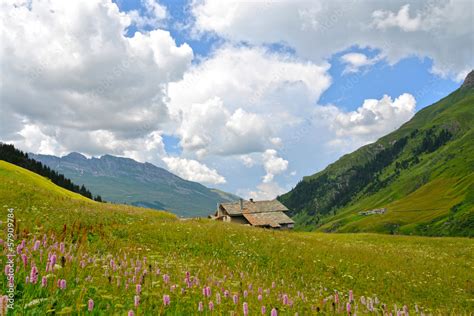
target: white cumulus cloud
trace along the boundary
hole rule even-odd
[[[277,151],[273,149],[267,149],[262,155],[263,164],[266,174],[263,178],[263,183],[268,183],[272,181],[275,175],[279,174],[288,169],[288,161],[278,156]]]
[[[175,173],[181,177],[187,180],[213,184],[221,184],[226,182],[226,179],[222,176],[214,169],[212,169],[201,163],[195,160],[176,157],[164,157],[163,160],[167,165],[168,169]]]

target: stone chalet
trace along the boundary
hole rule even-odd
[[[277,200],[265,201],[254,201],[253,199],[247,200],[240,199],[239,201],[230,203],[223,203],[219,204],[216,213],[211,218],[226,222],[230,222],[259,227],[277,229],[290,229],[294,227],[294,221],[285,213],[290,210]]]

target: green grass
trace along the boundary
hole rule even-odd
[[[393,312],[395,303],[400,310],[404,304],[415,315],[415,304],[426,313],[443,314],[468,314],[474,310],[474,263],[474,241],[466,238],[435,238],[366,234],[332,234],[272,231],[207,220],[179,220],[169,213],[118,205],[96,203],[56,187],[49,181],[21,168],[0,161],[0,215],[4,226],[8,208],[13,207],[16,215],[17,244],[25,240],[28,256],[28,266],[24,268],[19,255],[17,259],[15,314],[23,315],[72,314],[125,315],[130,309],[139,315],[169,314],[174,315],[196,314],[199,302],[204,304],[204,314],[210,314],[208,304],[211,299],[215,305],[214,315],[227,314],[232,311],[241,316],[243,301],[248,303],[251,315],[260,315],[261,306],[266,305],[268,315],[271,308],[278,308],[280,315],[293,315],[297,311],[302,315],[315,314],[318,307],[322,313],[344,313],[349,290],[353,290],[355,299],[351,307],[363,315],[370,312],[360,300],[361,296],[381,301],[375,307],[374,313],[380,314],[383,302]],[[37,284],[26,283],[25,278],[30,272],[32,261],[39,268],[39,280]],[[58,254],[58,265],[53,272],[45,272],[48,252]],[[135,288],[145,268],[147,272],[141,284],[140,305],[134,308]],[[43,240],[45,234],[47,243],[37,251],[32,250],[35,239]],[[238,304],[234,305],[231,298],[224,298],[223,289],[240,298]],[[213,293],[210,298],[202,296],[202,288],[209,285]],[[87,301],[93,298],[95,305],[92,313],[87,313]],[[188,288],[184,280],[186,270],[190,273],[192,284]],[[162,296],[170,294],[171,304],[163,307]],[[67,287],[63,290],[56,285],[59,279],[66,279]],[[284,305],[282,295],[288,295],[294,306]],[[335,289],[339,292],[340,302],[333,307]],[[264,290],[262,302],[258,300],[258,287]],[[5,292],[7,282],[4,274],[0,283]],[[47,287],[40,286],[42,276],[47,276]],[[163,274],[170,276],[170,283],[164,283]],[[65,243],[64,254],[59,250],[61,241]],[[216,293],[221,295],[221,305],[216,302]],[[65,257],[64,267],[61,267],[61,255]],[[2,256],[2,272],[6,256]],[[143,267],[136,271],[137,262]],[[248,291],[248,297],[244,298],[244,291]]]

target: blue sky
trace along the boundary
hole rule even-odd
[[[427,57],[422,58],[414,56],[405,58],[391,65],[384,61],[379,61],[369,69],[356,73],[344,73],[345,65],[341,60],[341,56],[348,53],[355,52],[362,53],[370,57],[377,55],[380,51],[376,49],[361,48],[354,46],[348,49],[335,53],[327,59],[331,66],[329,72],[334,83],[320,96],[319,104],[334,104],[347,111],[354,111],[362,104],[365,99],[379,99],[385,95],[397,96],[407,92],[415,96],[417,101],[416,110],[432,104],[456,89],[460,85],[450,77],[442,78],[431,73],[433,63],[431,59]],[[160,1],[166,7],[169,15],[163,25],[172,35],[178,45],[186,43],[192,47],[195,57],[194,62],[198,63],[200,59],[209,56],[222,40],[216,34],[211,34],[198,38],[189,35],[189,29],[182,29],[182,24],[193,19],[186,0],[179,0],[175,1]],[[179,155],[182,151],[179,144],[179,138],[172,135],[164,135],[163,140],[166,151],[171,154]],[[122,11],[137,10],[144,12],[141,1],[115,0]],[[278,43],[265,45],[271,51],[295,54],[294,50]],[[304,168],[308,172],[313,172],[320,169],[323,165]],[[132,35],[137,29],[132,25],[128,30],[128,36]],[[235,191],[235,187],[231,185],[223,185],[224,189]],[[255,186],[259,181],[254,181]],[[328,161],[324,160],[324,166]],[[335,157],[331,156],[330,161]]]
[[[2,108],[5,118],[0,127],[0,138],[30,152],[59,155],[75,151],[91,156],[111,154],[150,162],[168,169],[181,177],[247,197],[269,199],[289,190],[304,176],[322,169],[339,157],[392,131],[411,118],[418,110],[437,101],[459,87],[465,74],[474,67],[473,34],[466,25],[473,24],[473,3],[467,2],[392,1],[388,2],[335,0],[330,2],[281,0],[277,2],[201,0],[190,3],[184,0],[94,0],[65,3],[59,0],[37,2],[19,15],[20,6],[10,6],[3,16],[8,35],[1,44],[12,54],[2,56],[4,86]],[[27,37],[28,33],[36,33],[35,40]],[[23,65],[19,69],[8,65]]]

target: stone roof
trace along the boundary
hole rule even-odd
[[[285,212],[289,211],[288,208],[281,203],[277,200],[265,201],[251,201],[243,200],[243,209],[241,209],[240,201],[229,203],[221,203],[220,206],[225,209],[226,212],[231,216],[236,216],[241,215],[244,213],[249,214],[258,213],[281,212]]]
[[[247,213],[242,214],[252,226],[269,226],[273,228],[277,228],[284,224],[292,224],[295,222],[284,213],[280,211],[281,212]]]

